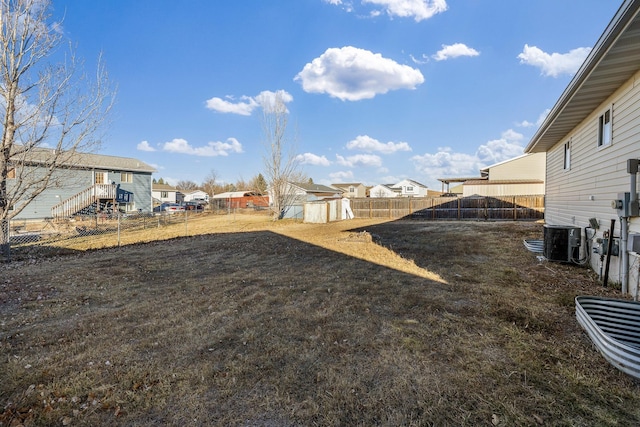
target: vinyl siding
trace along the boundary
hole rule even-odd
[[[52,185],[30,202],[26,207],[15,219],[39,219],[51,216],[51,208],[60,202],[69,198],[94,184],[94,171],[78,169],[56,169],[52,175],[62,183],[58,186]],[[107,182],[114,182],[121,185],[121,189],[134,193],[134,208],[148,212],[152,210],[151,199],[151,173],[143,172],[133,172],[133,183],[120,183],[121,176],[120,171],[107,171]],[[31,167],[37,174],[38,169]]]
[[[545,216],[547,223],[557,225],[572,225],[587,226],[589,218],[595,217],[603,224],[608,224],[610,219],[617,218],[617,213],[611,206],[611,200],[616,199],[618,193],[628,191],[630,178],[626,171],[626,159],[640,157],[640,86],[633,84],[640,77],[640,72],[597,109],[569,135],[547,153],[546,203]],[[613,104],[612,127],[613,132],[611,146],[597,147],[598,127],[598,117]],[[571,139],[571,166],[569,170],[563,170],[564,144]]]
[[[514,179],[525,180],[530,179],[541,180],[545,180],[545,157],[544,153],[532,153],[494,166],[489,168],[489,180],[510,180]],[[542,193],[522,193],[525,194],[544,194]]]
[[[596,218],[600,224],[599,237],[604,230],[609,230],[611,218],[616,220],[615,236],[620,236],[620,221],[616,211],[611,206],[611,201],[618,198],[618,193],[629,192],[630,176],[626,170],[627,159],[640,158],[640,72],[638,72],[558,144],[547,152],[547,165],[545,219],[547,224],[556,225],[576,225],[585,229],[589,224],[589,218]],[[598,148],[598,118],[612,105],[612,144]],[[571,139],[571,164],[569,170],[563,170],[564,144]],[[632,218],[630,222],[630,232],[640,232],[640,218]],[[619,258],[613,257],[611,266],[617,275]],[[592,265],[599,263],[599,256],[592,256]],[[610,276],[616,281],[618,276]]]
[[[544,183],[530,183],[506,184],[472,184],[463,186],[463,196],[466,197],[476,195],[493,197],[494,196],[505,196],[528,195],[543,195],[545,190]]]

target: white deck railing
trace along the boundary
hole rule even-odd
[[[63,201],[52,207],[51,212],[53,218],[67,217],[72,215],[87,207],[101,199],[116,199],[116,186],[109,184],[96,184],[88,188]]]

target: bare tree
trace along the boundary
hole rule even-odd
[[[177,182],[176,187],[178,189],[188,191],[194,191],[198,189],[198,184],[192,181],[188,180],[181,180]]]
[[[267,193],[268,185],[263,175],[260,173],[255,176],[250,180],[249,184],[249,189],[259,195],[264,195]]]
[[[204,191],[211,197],[215,194],[215,190],[217,185],[216,183],[218,174],[215,170],[211,170],[207,176],[206,176],[204,181],[201,186],[201,189]]]
[[[209,197],[209,206],[212,211],[214,206],[212,197],[216,194],[216,190],[218,186],[216,182],[218,175],[216,171],[212,169],[206,177],[200,188],[202,191],[206,192]]]
[[[0,0],[0,118],[1,122],[0,169],[0,247],[8,260],[9,254],[9,220],[17,215],[42,192],[53,186],[65,186],[70,178],[69,170],[80,158],[78,153],[93,151],[101,144],[97,132],[104,123],[113,101],[113,93],[108,84],[107,74],[100,59],[93,79],[83,73],[71,47],[68,54],[60,62],[53,62],[52,56],[59,53],[63,38],[58,25],[50,25],[50,0]]]
[[[265,175],[269,190],[270,206],[274,219],[282,219],[298,197],[293,190],[291,184],[304,181],[304,175],[299,169],[299,163],[296,157],[294,141],[290,137],[287,131],[288,119],[288,112],[281,93],[277,91],[271,103],[263,104],[263,118],[262,122],[265,151],[264,159]]]

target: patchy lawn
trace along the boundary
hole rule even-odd
[[[542,225],[529,223],[428,222],[359,220],[324,225],[277,223],[248,217],[214,218],[190,225],[201,235],[86,252],[75,246],[73,253],[37,261],[29,260],[0,265],[0,425],[103,425],[348,426],[635,425],[640,418],[640,389],[637,382],[609,365],[597,352],[575,320],[574,297],[581,294],[619,296],[614,289],[600,287],[591,271],[579,267],[538,261],[522,244],[523,237],[541,237]]]

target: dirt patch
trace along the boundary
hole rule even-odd
[[[73,254],[42,260],[28,260],[0,266],[0,425],[233,425],[244,426],[381,425],[634,425],[640,417],[639,384],[610,366],[594,349],[575,319],[573,297],[583,294],[617,296],[616,290],[600,287],[591,271],[573,266],[540,262],[522,246],[522,238],[541,237],[542,225],[531,223],[474,223],[359,220],[321,225],[271,221],[266,219],[217,217],[191,223],[194,236],[106,249],[86,251],[76,246]]]

